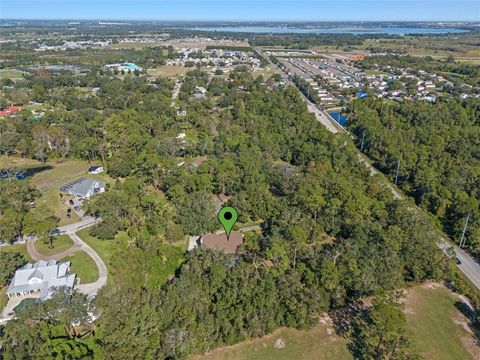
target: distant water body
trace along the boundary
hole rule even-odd
[[[188,28],[191,30],[215,31],[222,32],[234,32],[257,33],[271,33],[280,34],[284,33],[311,34],[340,34],[344,33],[357,34],[388,34],[393,35],[416,34],[436,34],[459,33],[469,32],[467,30],[452,28],[431,28],[409,27],[343,27],[321,28],[280,27],[256,26],[218,26],[216,27],[202,27]]]

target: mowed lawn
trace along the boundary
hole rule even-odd
[[[174,77],[180,75],[182,75],[190,71],[194,70],[194,68],[190,68],[181,66],[168,65],[164,65],[157,68],[148,69],[146,73],[150,76],[159,77],[165,76],[163,77]]]
[[[94,175],[88,174],[88,168],[92,165],[86,161],[70,159],[62,160],[53,160],[44,164],[36,160],[13,157],[8,157],[2,156],[0,159],[0,168],[7,167],[13,167],[18,170],[33,170],[38,169],[30,179],[31,183],[42,193],[46,193],[54,189],[58,192],[61,186],[69,182],[82,177],[88,177],[98,179],[107,182],[113,181],[103,173],[98,175]]]
[[[71,261],[71,268],[70,272],[75,273],[80,280],[80,284],[85,284],[95,282],[98,278],[98,269],[94,261],[88,254],[83,251],[79,251],[58,261],[63,262]]]
[[[89,174],[88,173],[89,163],[85,161],[75,160],[66,160],[64,161],[53,161],[46,164],[51,166],[51,169],[39,172],[34,175],[31,180],[32,184],[36,186],[43,194],[53,189],[58,193],[61,186],[71,181],[81,177],[97,177]]]
[[[111,261],[117,248],[120,246],[125,246],[128,239],[127,233],[121,232],[116,235],[115,239],[111,240],[102,240],[94,237],[89,234],[90,229],[86,228],[77,232],[77,235],[86,243],[93,248],[102,259],[107,267],[108,273],[108,283],[111,284],[115,281],[114,278],[114,273],[112,272]]]
[[[309,360],[341,360],[354,359],[347,348],[347,340],[336,335],[331,327],[321,324],[308,331],[301,331],[293,329],[282,328],[277,330],[270,335],[258,339],[246,341],[233,346],[216,349],[207,355],[201,356],[195,356],[190,360],[255,360],[259,359],[266,360],[292,360],[296,359]],[[280,339],[284,342],[284,348],[276,348],[275,343]]]
[[[74,245],[73,240],[67,235],[59,235],[54,238],[52,243],[53,247],[50,248],[48,243],[40,240],[35,242],[35,247],[39,253],[45,256],[52,256],[58,254],[67,250]]]
[[[162,42],[150,42],[146,43],[134,42],[119,42],[121,43],[113,44],[109,45],[108,47],[112,49],[141,49],[151,47],[161,46],[165,44]]]
[[[38,167],[42,165],[41,162],[32,159],[22,158],[14,156],[0,156],[0,168],[11,167],[12,167],[16,169],[23,169],[35,167]]]
[[[27,260],[28,261],[33,261],[33,259],[28,255],[26,244],[18,244],[14,245],[4,246],[0,247],[0,253],[3,252],[18,252],[22,254]]]
[[[42,195],[35,203],[39,206],[44,205],[51,209],[56,217],[60,219],[59,226],[71,224],[80,221],[80,217],[72,210],[70,218],[67,218],[67,209],[72,207],[65,202],[71,197],[64,196],[62,199],[59,194],[59,188],[53,188]]]
[[[25,170],[33,172],[33,176],[29,177],[30,181],[43,195],[36,201],[37,205],[45,205],[54,212],[54,215],[60,219],[60,226],[78,222],[80,219],[73,210],[69,219],[66,217],[68,206],[65,202],[70,198],[67,196],[60,197],[59,192],[61,186],[67,183],[80,178],[85,177],[96,179],[110,184],[114,180],[104,173],[96,175],[88,174],[88,168],[92,165],[85,161],[68,159],[66,160],[54,160],[50,161],[45,164],[35,160],[16,157],[8,157],[2,156],[0,159],[0,168],[9,167],[19,170]]]
[[[13,69],[6,69],[0,71],[0,79],[9,79],[22,78],[24,77],[24,73],[20,71]]]
[[[474,345],[473,340],[473,336],[466,329],[468,326],[468,319],[456,308],[455,304],[461,302],[459,297],[444,287],[435,284],[433,288],[426,286],[419,286],[410,291],[406,299],[405,310],[409,327],[414,336],[415,341],[418,349],[426,359],[438,360],[463,359],[474,359],[474,353],[477,354],[476,360],[480,358],[480,347]],[[467,351],[467,346],[471,352]]]

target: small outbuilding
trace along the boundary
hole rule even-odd
[[[92,166],[88,168],[88,173],[91,174],[99,174],[103,172],[104,170],[102,166]]]

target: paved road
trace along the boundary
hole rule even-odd
[[[58,230],[62,233],[75,232],[80,230],[91,226],[102,221],[98,218],[94,218],[89,216],[85,217],[80,221],[72,224],[71,224],[58,227]]]
[[[322,111],[321,111],[317,105],[313,103],[300,91],[300,94],[304,102],[306,102],[308,111],[314,114],[318,121],[320,121],[330,132],[335,133],[340,132],[340,128],[333,119]],[[271,66],[277,73],[281,75],[283,81],[287,84],[296,87],[295,83],[291,80],[287,73],[286,73],[277,65],[271,62],[268,56],[259,49],[255,48],[256,51],[266,59],[268,60]]]
[[[43,255],[39,253],[34,243],[38,240],[36,238],[30,237],[27,241],[27,251],[31,258],[37,261],[42,260],[48,261],[53,260],[59,260],[68,256],[70,256],[82,249],[76,244],[75,244],[67,250],[57,254],[49,256]]]
[[[452,247],[454,250],[458,260],[460,261],[457,264],[458,268],[463,272],[476,287],[480,289],[480,265],[467,253],[456,245],[451,245],[445,238],[441,237],[440,240],[439,246],[442,250],[446,251],[446,249]]]
[[[78,285],[76,288],[82,293],[89,296],[95,296],[101,288],[105,286],[107,282],[108,273],[107,268],[101,257],[74,232],[69,232],[67,233],[74,242],[94,260],[97,266],[99,272],[99,276],[96,282],[92,283]]]
[[[261,230],[261,226],[259,225],[252,225],[254,226],[250,226],[244,227],[239,229],[240,232],[247,232]]]
[[[312,103],[302,94],[302,96],[307,103],[307,107],[309,111],[310,112],[314,114],[318,121],[320,121],[329,131],[333,133],[337,133],[340,131],[337,126],[336,127],[326,114],[319,109],[316,105]]]
[[[460,261],[457,265],[459,269],[463,272],[476,287],[480,289],[480,266],[473,257],[457,246],[453,245],[444,238],[439,235],[439,247],[444,251],[449,247],[453,247],[457,257]],[[302,98],[307,104],[309,111],[314,113],[316,117],[330,132],[335,133],[342,131],[346,132],[346,130],[341,127],[332,124],[333,119],[331,119],[329,115],[322,111],[306,97],[302,93]],[[359,160],[369,169],[372,176],[381,172],[375,168],[368,162],[366,157],[362,153],[358,153]],[[385,186],[391,191],[395,199],[403,199],[404,197],[393,184],[385,181]],[[295,86],[295,85],[284,71],[276,65],[270,62],[270,63],[282,77],[285,82],[290,85]],[[257,50],[268,60],[270,59],[258,49]]]

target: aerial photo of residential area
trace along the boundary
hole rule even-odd
[[[0,360],[158,360],[480,360],[480,0],[225,0],[0,0]]]

